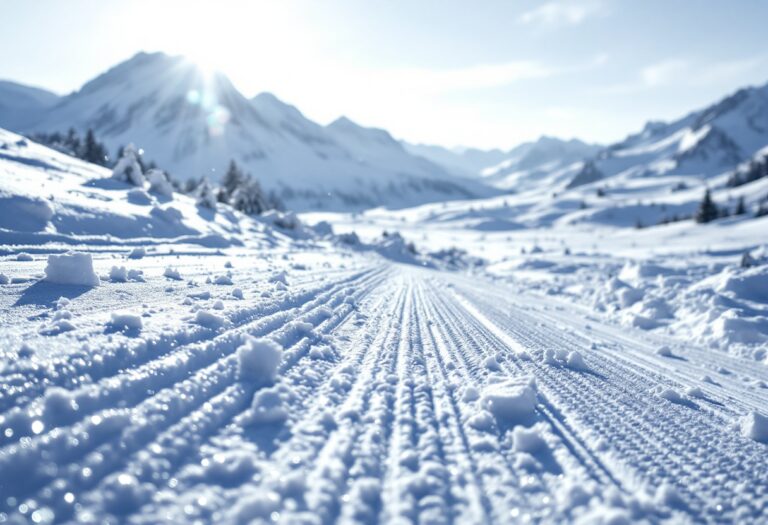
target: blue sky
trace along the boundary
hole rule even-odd
[[[602,142],[617,140],[641,127],[646,120],[675,118],[743,86],[768,82],[768,1],[665,0],[480,1],[392,0],[385,2],[350,0],[213,1],[173,0],[0,0],[0,77],[67,93],[111,66],[141,50],[183,54],[226,73],[246,96],[269,90],[323,124],[343,114],[365,125],[382,127],[407,140],[452,146],[509,147],[544,134]]]

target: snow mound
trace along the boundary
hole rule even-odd
[[[278,368],[282,358],[282,348],[275,342],[269,339],[252,337],[248,336],[243,344],[237,349],[238,377],[242,381],[259,385],[270,384],[276,379]]]
[[[100,282],[99,278],[93,270],[93,262],[91,254],[74,252],[60,255],[49,255],[45,272],[45,280],[52,283],[87,286],[98,286]]]

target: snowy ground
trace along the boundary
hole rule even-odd
[[[180,195],[169,202],[121,186],[88,181],[109,175],[6,136],[0,164],[5,214],[1,209],[0,318],[0,521],[15,523],[81,522],[86,523],[492,523],[762,522],[768,508],[768,396],[768,369],[765,362],[766,266],[737,267],[743,250],[752,250],[759,263],[759,221],[736,221],[720,237],[680,222],[661,231],[583,227],[479,232],[466,225],[417,219],[418,209],[353,218],[363,240],[384,229],[399,230],[424,253],[414,257],[395,237],[371,247],[302,226],[283,216],[251,219],[223,209],[211,214]],[[424,255],[454,244],[487,261],[475,267],[472,258]],[[58,185],[53,200],[33,187]],[[328,216],[342,232],[350,216]],[[110,236],[93,228],[109,220]],[[732,323],[717,323],[728,311]]]

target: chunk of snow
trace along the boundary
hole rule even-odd
[[[110,326],[116,329],[141,330],[143,325],[141,316],[136,314],[124,312],[112,312],[111,317]]]
[[[142,247],[137,247],[132,249],[129,253],[127,257],[130,259],[140,259],[146,256],[146,250]]]
[[[274,274],[270,276],[269,281],[273,283],[280,283],[287,286],[288,285],[286,272],[282,271],[284,272],[279,272]]]
[[[91,286],[98,286],[100,282],[99,278],[93,270],[93,262],[91,254],[87,253],[70,252],[66,254],[58,255],[53,254],[48,256],[47,265],[45,269],[45,280],[52,283],[76,285]]]
[[[178,269],[172,268],[171,266],[167,266],[164,271],[163,275],[167,278],[175,280],[182,280],[182,278]]]
[[[34,261],[33,256],[25,252],[21,252],[16,255],[16,261],[25,262]]]
[[[671,349],[667,346],[660,346],[656,351],[656,355],[658,355],[664,357],[672,357],[672,353]]]
[[[218,310],[222,310],[224,309],[224,305],[222,301],[220,300],[216,300],[218,301],[215,301],[212,307],[213,309]]]
[[[208,328],[215,329],[222,327],[226,322],[225,318],[210,312],[206,310],[197,310],[195,317],[195,323]]]
[[[478,390],[473,386],[467,386],[464,391],[462,398],[464,402],[471,402],[477,400],[480,396]]]
[[[0,273],[0,285],[7,285],[10,281],[9,277],[7,275]]]
[[[765,416],[755,411],[752,411],[742,418],[740,425],[742,433],[744,436],[756,441],[764,443],[768,443],[768,417]]]
[[[287,419],[288,414],[284,407],[279,392],[276,387],[269,387],[258,390],[254,396],[251,408],[247,414],[244,422],[249,425],[263,425],[281,423]]]
[[[539,428],[536,426],[530,428],[526,428],[522,426],[516,426],[512,432],[513,447],[515,451],[520,452],[535,453],[545,448],[546,448],[546,443],[542,437]]]
[[[530,377],[521,377],[523,378],[511,379],[503,382],[492,384],[485,388],[480,401],[482,406],[491,412],[497,420],[508,422],[515,422],[534,414],[537,401],[537,393],[534,380]]]
[[[688,387],[685,391],[686,396],[693,398],[704,398],[705,396],[704,392],[698,387]]]
[[[566,361],[566,365],[570,368],[574,370],[581,371],[585,371],[589,370],[589,368],[581,354],[575,350],[570,352],[567,356]]]
[[[497,360],[496,356],[488,356],[488,357],[484,359],[483,363],[485,367],[489,370],[494,371],[498,371],[500,370],[500,366]]]
[[[232,290],[231,295],[238,299],[243,299],[244,297],[242,290],[240,288],[236,288]]]
[[[242,345],[237,350],[238,374],[239,380],[261,385],[274,383],[279,365],[282,358],[282,347],[272,340],[263,338],[256,338],[248,336]]]
[[[685,401],[682,395],[677,391],[670,388],[663,388],[658,395],[663,398],[671,402],[684,405]]]
[[[219,285],[232,285],[233,283],[231,277],[227,275],[220,275],[215,278],[214,283],[214,284]]]
[[[109,277],[110,281],[115,282],[126,282],[128,278],[127,269],[123,266],[120,267],[116,266],[112,266],[109,273]]]

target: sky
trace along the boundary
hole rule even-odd
[[[508,148],[543,134],[609,144],[641,128],[647,120],[669,120],[713,102],[742,86],[768,83],[768,3],[764,0],[574,0],[570,1],[460,0],[269,0],[0,0],[0,78],[42,87],[66,95],[110,67],[142,50],[185,55],[207,68],[223,71],[247,97],[266,90],[299,108],[306,116],[325,125],[343,114],[365,126],[385,128],[395,136],[413,142],[457,146]]]

